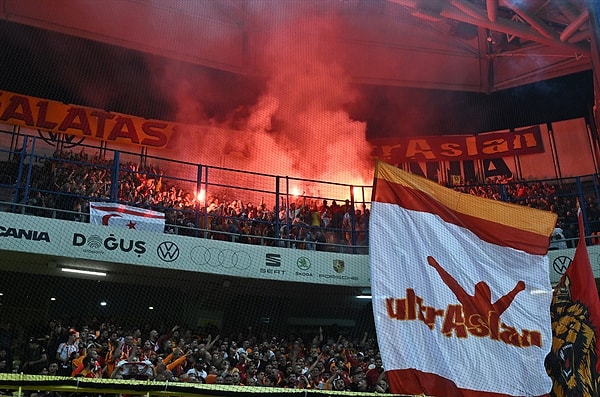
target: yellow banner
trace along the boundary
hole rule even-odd
[[[103,141],[157,148],[167,148],[169,143],[175,132],[177,124],[158,120],[146,119],[87,107],[65,104],[49,100],[12,93],[5,91],[0,91],[0,122],[24,127],[46,130],[52,132],[91,138]]]

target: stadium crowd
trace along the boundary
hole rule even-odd
[[[352,203],[347,199],[342,202],[301,198],[288,202],[282,200],[277,211],[274,203],[270,208],[262,199],[258,204],[236,198],[213,195],[200,202],[193,191],[184,187],[181,181],[165,177],[165,171],[157,166],[142,166],[130,161],[119,166],[117,201],[123,203],[164,212],[166,219],[165,233],[189,235],[253,244],[272,245],[276,244],[295,248],[338,251],[354,253],[368,253],[368,230],[370,211],[366,203]],[[99,155],[89,156],[84,149],[80,151],[60,151],[33,168],[30,191],[27,200],[27,211],[37,215],[57,217],[86,222],[89,201],[110,200],[113,164]],[[560,181],[515,181],[511,179],[498,177],[488,179],[485,184],[469,183],[452,187],[457,191],[491,199],[509,202],[558,213],[557,234],[569,247],[578,236],[576,215],[577,207],[577,186],[572,182]],[[600,212],[596,195],[592,190],[585,198],[585,214],[592,233],[600,235]],[[279,233],[274,232],[277,224]],[[198,233],[198,227],[205,232]]]
[[[157,166],[141,166],[132,162],[120,164],[119,171],[117,200],[122,203],[164,212],[166,220],[165,233],[191,235],[252,244],[272,245],[276,244],[304,249],[345,251],[356,253],[368,253],[358,247],[365,247],[368,243],[369,208],[363,202],[358,209],[347,200],[339,203],[334,200],[323,200],[300,198],[288,201],[282,200],[277,211],[274,203],[270,209],[263,201],[259,203],[245,202],[238,198],[227,198],[226,194],[209,196],[206,200],[200,201],[194,192],[184,188],[185,182],[165,177],[165,171]],[[53,217],[86,222],[90,201],[110,200],[113,163],[97,155],[89,157],[84,149],[79,152],[69,151],[56,152],[53,157],[33,166],[25,211],[40,216]],[[198,228],[208,231],[206,235],[197,232]],[[278,234],[274,228],[279,225]]]
[[[211,334],[216,328],[193,329],[175,326],[161,334],[151,326],[123,328],[113,323],[102,323],[95,321],[88,325],[80,325],[77,330],[58,321],[50,321],[44,335],[30,337],[20,349],[0,344],[0,372],[10,372],[77,377],[148,380],[265,387],[382,392],[389,391],[376,339],[365,333],[360,339],[325,333],[321,327],[317,334],[308,339],[292,336],[281,338],[276,336],[254,335],[251,328],[244,334],[227,337]]]
[[[176,327],[161,335],[155,330],[134,328],[126,330],[113,324],[94,324],[90,326],[64,326],[58,322],[52,324],[44,335],[30,338],[23,349],[16,349],[10,344],[0,343],[0,372],[44,373],[71,376],[169,380],[240,385],[347,390],[388,391],[375,339],[353,339],[320,333],[309,340],[298,338],[269,338],[250,335],[224,338],[213,332],[197,332]],[[366,247],[368,240],[369,209],[367,205],[314,199],[279,203],[279,212],[262,201],[257,204],[215,195],[200,203],[193,192],[178,184],[178,180],[165,178],[165,171],[156,166],[140,166],[132,161],[119,166],[117,201],[124,203],[166,212],[166,233],[197,235],[196,227],[208,232],[198,236],[254,244],[277,244],[275,225],[280,225],[279,234],[287,244],[296,248],[321,250]],[[24,211],[37,215],[86,222],[91,201],[111,200],[114,164],[98,155],[89,156],[82,150],[57,152],[32,167]],[[577,203],[577,185],[563,181],[517,181],[495,177],[484,184],[467,183],[452,188],[464,193],[552,211],[558,214],[557,234],[569,247],[578,236],[576,213]],[[595,194],[585,194],[584,207],[592,235],[600,235],[600,212]],[[4,167],[12,182],[17,179],[17,166]]]
[[[322,332],[307,339],[291,336],[287,338],[259,336],[253,334],[220,337],[217,330],[197,330],[175,327],[161,334],[151,327],[127,328],[108,323],[84,325],[64,325],[60,322],[52,322],[43,334],[30,337],[22,348],[6,342],[5,333],[0,326],[0,372],[19,372],[35,374],[208,383],[232,385],[386,392],[388,388],[375,338],[352,338]],[[301,200],[289,203],[282,201],[277,211],[262,201],[257,204],[215,195],[200,203],[194,192],[178,185],[178,181],[165,177],[165,171],[155,166],[141,166],[130,161],[119,166],[117,201],[123,203],[166,212],[166,233],[195,235],[197,227],[208,233],[197,236],[254,244],[277,244],[275,225],[280,225],[279,234],[290,247],[323,250],[363,247],[364,251],[347,251],[367,253],[369,210],[366,204],[352,205],[351,201]],[[91,201],[110,200],[113,164],[99,155],[89,156],[83,151],[61,151],[33,166],[24,211],[36,215],[86,222]],[[576,185],[562,181],[515,181],[504,178],[493,178],[482,184],[468,183],[452,188],[464,193],[552,211],[558,214],[557,234],[569,247],[578,236],[576,213],[577,204]],[[600,234],[600,212],[595,194],[584,196],[586,214],[592,234]],[[16,180],[17,168],[6,166],[11,181]]]
[[[500,200],[543,210],[552,211],[558,215],[555,231],[552,236],[551,248],[574,248],[579,235],[577,223],[577,210],[578,202],[577,187],[574,182],[558,181],[554,183],[547,181],[527,181],[515,182],[511,179],[497,177],[489,179],[486,184],[472,184],[468,183],[462,186],[453,187],[458,191],[495,200]],[[600,235],[600,211],[596,194],[592,193],[585,195],[583,203],[586,218],[592,235]],[[600,239],[593,239],[593,243],[600,243]],[[560,240],[560,244],[555,243]]]

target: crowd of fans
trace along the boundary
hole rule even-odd
[[[552,211],[558,215],[557,224],[552,239],[553,241],[560,240],[560,245],[552,243],[551,246],[569,248],[575,247],[579,232],[577,224],[578,188],[574,182],[557,181],[553,183],[546,181],[529,181],[515,182],[511,179],[498,177],[490,179],[484,185],[468,184],[453,188],[461,192],[491,199],[505,201],[543,210]],[[581,204],[583,208],[590,234],[594,235],[600,233],[600,212],[597,195],[591,188]]]
[[[227,197],[226,193],[208,196],[206,200],[199,200],[195,192],[184,188],[185,183],[180,180],[165,178],[165,171],[157,166],[141,166],[131,161],[119,165],[119,174],[115,184],[118,188],[116,198],[121,203],[164,212],[166,220],[165,233],[188,235],[253,244],[272,245],[318,250],[329,250],[356,253],[367,253],[365,248],[368,244],[369,209],[366,204],[352,205],[348,199],[342,201],[296,197],[292,199],[281,200],[278,208],[273,203],[269,206],[262,200],[258,203]],[[84,149],[78,152],[70,151],[61,151],[33,166],[24,210],[35,215],[60,218],[78,221],[86,221],[90,201],[105,201],[111,199],[111,182],[113,178],[113,162],[98,155],[88,156]]]
[[[131,161],[119,165],[119,174],[116,180],[118,188],[116,198],[119,202],[164,212],[166,219],[165,232],[246,243],[354,253],[367,253],[369,216],[368,204],[318,199],[281,200],[279,207],[268,205],[262,200],[258,203],[227,197],[227,193],[210,196],[200,202],[194,192],[184,188],[180,180],[166,178],[164,170],[157,166],[141,166]],[[98,154],[91,156],[83,151],[61,151],[32,168],[32,172],[26,210],[37,215],[58,217],[80,221],[86,221],[89,201],[110,200],[113,163]],[[491,199],[505,201],[558,213],[557,232],[569,247],[578,236],[576,215],[577,209],[577,186],[571,182],[559,181],[515,181],[511,179],[496,177],[488,180],[483,184],[468,183],[452,187],[457,191]],[[592,190],[585,198],[585,213],[591,233],[600,234],[600,212],[596,195]]]
[[[310,338],[257,336],[252,334],[222,337],[211,331],[174,328],[161,334],[150,327],[126,329],[110,323],[68,326],[53,321],[44,334],[30,337],[21,350],[0,342],[0,372],[131,379],[288,388],[388,392],[387,384],[376,342],[366,334],[360,339],[324,334],[322,330]],[[119,175],[113,178],[114,163],[99,155],[89,156],[82,150],[78,152],[62,151],[32,167],[24,211],[37,215],[87,222],[88,202],[115,199],[112,181],[119,187],[115,198],[120,202],[166,212],[166,233],[184,234],[254,244],[283,244],[294,248],[323,250],[353,247],[355,253],[357,247],[366,247],[368,240],[369,208],[363,204],[358,206],[348,200],[342,202],[319,200],[282,201],[278,207],[213,195],[201,204],[194,193],[178,185],[178,181],[168,179],[160,167],[138,165],[132,162],[120,164]],[[504,178],[494,178],[483,184],[466,183],[453,189],[469,194],[555,212],[558,216],[557,233],[567,246],[573,247],[578,234],[576,213],[579,187],[564,181],[515,181]],[[600,212],[595,194],[585,194],[583,205],[591,233],[600,235]],[[11,181],[16,180],[18,158],[5,167]]]
[[[375,339],[366,333],[359,339],[327,334],[320,328],[318,333],[306,339],[294,336],[284,337],[254,335],[251,328],[244,334],[228,337],[211,334],[208,329],[191,329],[175,326],[162,334],[150,326],[125,328],[109,323],[94,322],[75,328],[52,320],[48,325],[46,334],[30,337],[22,348],[15,351],[10,346],[0,345],[0,372],[11,372],[76,377],[148,380],[246,386],[377,392],[389,392],[386,377]]]

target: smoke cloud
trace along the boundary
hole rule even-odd
[[[190,127],[179,144],[176,152],[184,154],[186,160],[205,164],[294,177],[354,184],[371,184],[373,163],[366,137],[366,122],[352,119],[347,109],[358,97],[357,87],[352,85],[344,67],[345,58],[337,45],[336,19],[330,15],[307,18],[306,13],[279,14],[275,22],[264,31],[253,32],[262,42],[263,52],[255,55],[261,77],[246,80],[229,75],[199,74],[190,76],[181,64],[171,63],[156,69],[158,81],[162,81],[162,90],[177,104],[176,121],[192,125],[211,125],[215,131]],[[227,78],[234,80],[227,83]]]
[[[107,13],[103,2],[75,2],[64,17],[82,21],[93,30],[97,19],[111,20],[100,32],[106,37],[139,40],[140,32],[156,29],[154,39],[173,46],[173,53],[185,54],[191,36],[198,45],[196,54],[226,64],[230,50],[235,58],[231,65],[248,67],[241,74],[167,58],[159,50],[151,54],[116,45],[25,25],[7,20],[0,21],[0,87],[4,90],[148,118],[176,121],[189,127],[181,132],[175,151],[150,154],[209,165],[293,177],[354,184],[371,184],[373,161],[368,140],[408,136],[477,133],[582,117],[593,100],[592,72],[588,71],[552,81],[491,94],[437,90],[351,82],[350,71],[357,70],[355,78],[363,76],[371,63],[388,66],[399,80],[413,81],[420,68],[431,68],[444,82],[444,56],[435,63],[421,64],[411,59],[398,59],[390,51],[366,60],[359,50],[347,55],[353,44],[401,44],[417,37],[410,34],[410,16],[404,20],[403,8],[386,1],[331,0],[257,1],[125,2],[139,13]],[[477,31],[465,26],[456,40],[473,40]],[[41,3],[18,2],[22,9],[35,8],[30,14],[37,15]],[[445,35],[458,33],[446,30]]]

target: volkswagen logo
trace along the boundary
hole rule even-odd
[[[555,272],[559,274],[564,274],[567,269],[572,261],[572,259],[566,256],[557,256],[553,261],[552,265]]]
[[[168,241],[159,244],[157,248],[157,254],[160,259],[165,262],[171,262],[175,261],[178,257],[180,252],[178,247],[175,243]]]

